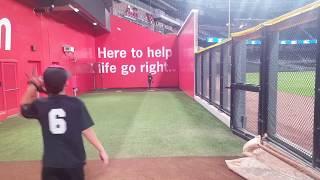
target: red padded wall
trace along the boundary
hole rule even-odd
[[[188,95],[192,97],[194,96],[194,92],[195,84],[194,86],[195,79],[194,81],[195,75],[194,76],[195,66],[195,21],[196,17],[194,13],[192,13],[186,21],[186,22],[182,28],[178,36],[179,56],[179,85],[180,89],[186,93]]]
[[[82,18],[76,15],[71,14],[69,15],[56,13],[50,16],[57,17],[58,20],[48,17],[44,17],[43,20],[44,25],[43,29],[44,33],[48,28],[48,35],[49,39],[44,41],[44,43],[47,43],[49,52],[45,53],[49,55],[49,57],[43,59],[49,59],[50,63],[57,63],[63,66],[68,68],[72,75],[77,81],[76,84],[80,94],[88,91],[94,89],[93,77],[95,76],[91,72],[91,64],[95,63],[95,58],[94,45],[95,47],[94,27],[86,22],[82,20]],[[62,50],[62,45],[70,45],[75,47],[75,54],[65,54]],[[71,94],[72,90],[72,84],[70,81],[68,84],[68,93]],[[61,18],[64,20],[60,22]],[[71,22],[78,22],[76,23],[69,23]]]
[[[6,106],[0,108],[0,119],[4,119],[6,116],[14,114],[18,112],[20,98],[26,87],[26,73],[30,74],[33,70],[35,61],[40,66],[37,71],[42,71],[53,62],[58,63],[66,67],[81,83],[77,83],[80,93],[93,89],[93,74],[90,72],[91,64],[95,62],[95,53],[94,48],[95,44],[94,27],[88,23],[81,17],[74,13],[65,14],[53,13],[42,15],[38,15],[34,13],[32,7],[28,6],[30,1],[25,1],[7,0],[5,1],[0,1],[0,20],[6,18],[10,20],[12,32],[11,51],[4,50],[5,33],[7,33],[3,25],[1,28],[1,40],[0,57],[1,73],[0,104]],[[62,46],[67,44],[76,48],[74,55],[66,55],[62,50]],[[16,72],[13,72],[11,67],[12,63],[16,63]],[[8,76],[17,78],[14,83],[14,79],[7,81]],[[69,85],[67,92],[71,94],[71,85]],[[15,90],[11,89],[12,84],[16,84]],[[74,58],[78,62],[73,62]],[[33,50],[30,49],[33,45]],[[10,86],[10,89],[6,88]]]

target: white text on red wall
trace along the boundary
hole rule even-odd
[[[9,51],[11,50],[11,24],[10,20],[6,18],[2,18],[1,20],[0,18],[0,49],[3,49],[2,45],[3,43],[4,44],[4,50]],[[4,39],[4,43],[3,42],[2,31],[3,29],[5,32]]]

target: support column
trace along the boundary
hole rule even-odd
[[[230,49],[229,44],[227,44],[223,46],[222,51],[222,62],[221,60],[222,66],[222,93],[222,108],[226,110],[226,107],[229,106],[230,102],[230,98],[228,95],[228,90],[226,87],[230,86],[231,82],[227,82],[229,81],[229,75],[230,59]]]
[[[273,135],[276,133],[277,115],[277,91],[278,71],[279,49],[279,32],[267,32],[266,43],[266,54],[265,64],[267,65],[261,68],[266,68],[266,80],[264,85],[266,90],[262,92],[265,97],[266,102],[265,106],[266,108],[264,112],[265,113],[263,116],[266,121],[265,125],[267,129],[267,131],[269,135]]]
[[[194,76],[195,80],[195,95],[198,95],[199,93],[199,88],[198,83],[199,79],[198,81],[199,75],[199,68],[198,70],[199,62],[199,56],[201,55],[197,54],[195,56],[195,78]]]
[[[211,85],[212,91],[209,93],[211,93],[212,101],[210,102],[215,103],[216,99],[216,83],[217,67],[216,69],[217,65],[217,55],[215,47],[212,51],[211,49],[211,70],[212,76],[210,80],[211,81]]]
[[[245,83],[246,77],[246,70],[247,50],[245,40],[241,40],[243,41],[237,42],[234,46],[234,60],[233,64],[234,68],[234,83]],[[246,119],[245,114],[246,116],[245,107],[245,91],[238,90],[234,90],[234,112],[234,127],[238,129],[244,128]]]
[[[201,79],[201,86],[200,84],[201,90],[201,96],[200,96],[203,100],[204,96],[204,92],[203,81],[203,66],[204,62],[203,53],[201,53],[200,56],[200,65],[201,77],[200,81]]]
[[[223,109],[224,103],[224,92],[227,92],[225,91],[224,78],[224,58],[225,54],[224,53],[225,45],[221,45],[219,50],[220,54],[220,65],[219,69],[220,73],[220,82],[219,80],[220,88],[220,94],[219,92],[220,100],[220,108]]]
[[[212,103],[213,99],[212,93],[211,93],[213,89],[212,86],[212,76],[213,78],[212,69],[212,50],[209,50],[208,54],[209,53],[208,57],[209,55],[209,102]]]

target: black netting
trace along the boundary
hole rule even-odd
[[[248,84],[259,85],[260,83],[260,62],[262,45],[259,43],[256,44],[252,42],[262,42],[259,40],[249,40],[247,41],[246,42],[247,51],[246,56],[246,67],[245,69],[246,73],[246,77],[244,82]]]
[[[222,64],[223,68],[223,106],[222,108],[228,112],[230,112],[231,88],[230,90],[231,82],[231,43],[229,43],[223,46],[223,52],[222,50],[223,56]]]
[[[259,97],[259,93],[246,91],[245,94],[245,113],[246,115],[244,120],[243,118],[244,129],[253,134],[257,135],[258,133],[258,123]]]
[[[201,86],[201,54],[199,54],[197,55],[196,64],[196,94],[199,96],[201,96],[201,89],[202,91]]]
[[[314,101],[315,76],[317,47],[316,40],[317,39],[316,34],[317,29],[314,22],[293,27],[289,29],[283,30],[278,33],[274,33],[274,38],[278,40],[273,51],[273,58],[270,63],[269,81],[269,109],[268,114],[269,120],[268,129],[268,133],[309,156],[311,156],[313,145]]]
[[[209,80],[210,82],[209,75],[209,71],[210,71],[209,67],[210,67],[209,65],[210,61],[209,56],[209,52],[205,52],[203,55],[202,64],[203,62],[203,79],[202,84],[203,90],[203,94],[202,94],[205,99],[209,100]]]
[[[220,105],[220,65],[221,65],[220,61],[220,57],[221,51],[220,53],[220,48],[213,48],[211,51],[211,89],[212,87],[211,92],[212,103],[217,104],[215,105]]]
[[[202,98],[227,112],[230,112],[231,96],[231,92],[230,88],[231,84],[231,43],[226,43],[223,48],[221,47],[216,47],[209,50],[201,53],[197,55],[196,66],[196,73],[197,83],[196,89],[197,95],[202,97]]]

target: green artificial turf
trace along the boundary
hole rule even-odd
[[[278,75],[278,83],[277,81],[279,91],[298,95],[307,96],[314,96],[315,80],[315,72],[313,71],[308,71],[304,72],[279,72]],[[247,76],[246,83],[255,84],[259,84],[259,74],[255,73],[247,73]]]
[[[110,92],[89,94],[81,97],[85,102],[95,122],[94,128],[112,158],[149,157],[180,156],[206,156],[229,155],[240,155],[244,141],[238,137],[232,134],[230,130],[198,104],[181,92],[171,92],[159,91],[157,92]],[[14,117],[0,124],[0,161],[23,160],[37,160],[41,159],[42,151],[42,143],[40,129],[36,120],[27,120],[20,117]],[[97,155],[94,149],[86,142],[86,151],[90,159],[97,159]]]

